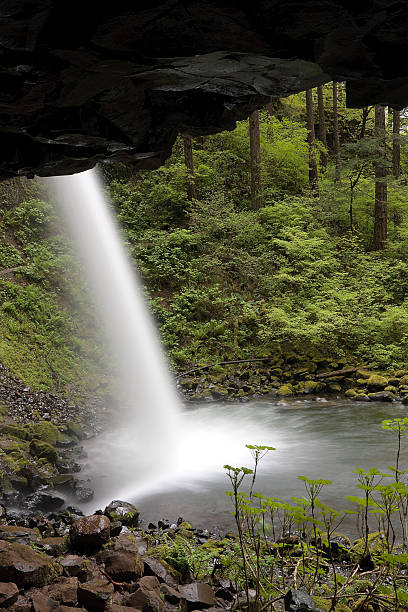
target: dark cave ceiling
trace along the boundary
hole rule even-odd
[[[408,1],[364,0],[255,0],[251,2],[218,0],[115,1],[107,5],[73,0],[0,0],[0,63],[1,77],[0,100],[0,176],[67,174],[87,169],[103,159],[122,160],[141,168],[157,167],[168,156],[177,133],[204,134],[232,128],[236,120],[246,117],[254,108],[263,106],[271,97],[282,97],[332,80],[347,81],[347,102],[351,107],[378,103],[400,108],[408,106]]]

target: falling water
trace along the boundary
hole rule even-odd
[[[110,213],[103,186],[95,170],[71,176],[52,177],[46,181],[55,198],[77,250],[92,294],[96,310],[106,339],[116,376],[119,402],[118,419],[90,450],[89,462],[96,466],[104,484],[99,491],[98,503],[117,498],[127,499],[142,484],[163,476],[177,458],[177,441],[179,408],[178,401],[161,349],[154,325],[149,315],[142,293],[139,280],[125,252],[118,229]]]

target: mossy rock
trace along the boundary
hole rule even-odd
[[[40,458],[46,459],[50,463],[54,465],[57,463],[59,457],[56,449],[50,444],[41,440],[33,439],[30,443],[29,450],[31,455]]]
[[[367,370],[363,369],[359,369],[356,373],[357,378],[364,379],[366,380],[370,378],[373,374],[373,373]]]
[[[402,376],[399,381],[399,386],[403,386],[408,385],[408,374],[407,374],[403,376]]]
[[[289,397],[294,395],[293,385],[289,384],[285,384],[278,389],[276,393],[279,397]]]
[[[345,396],[349,398],[353,398],[359,395],[359,393],[354,389],[349,389],[345,392]]]
[[[329,612],[331,608],[331,600],[321,597],[315,596],[313,599],[317,607],[325,612]],[[335,612],[352,612],[351,608],[347,605],[343,603],[337,603],[335,608]]]
[[[309,380],[311,381],[305,381],[304,385],[305,387],[305,393],[308,394],[319,393],[323,388],[323,386],[321,382],[315,381]]]
[[[48,421],[41,421],[34,424],[32,427],[33,436],[37,439],[52,445],[55,446],[60,438],[60,434],[58,428],[52,423]]]
[[[384,532],[374,532],[369,534],[368,539],[368,550],[371,555],[380,554],[384,553],[386,550],[385,536]],[[355,540],[351,549],[350,550],[350,557],[353,562],[358,562],[364,554],[365,546],[365,542],[363,538],[358,538],[360,539]]]
[[[369,390],[370,391],[383,390],[387,385],[388,387],[388,379],[383,376],[375,374],[373,374],[367,379],[366,383]]]
[[[385,387],[384,391],[394,393],[392,394],[396,394],[398,393],[398,389],[394,386],[389,384],[387,387]]]
[[[22,426],[13,424],[4,424],[0,426],[0,433],[6,435],[12,436],[19,439],[24,440],[28,440],[30,437],[28,430]]]
[[[326,388],[328,393],[340,393],[342,390],[341,385],[337,382],[331,382],[327,384]]]

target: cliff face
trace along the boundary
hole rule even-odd
[[[74,0],[0,0],[0,177],[28,174],[49,175],[71,173],[87,169],[101,159],[122,159],[144,168],[155,167],[167,157],[178,131],[203,134],[226,129],[274,96],[284,96],[334,79],[348,81],[348,103],[354,106],[381,103],[401,108],[408,104],[408,68],[406,63],[408,10],[408,1],[372,0],[254,0],[250,3],[234,0],[117,0],[104,7]]]

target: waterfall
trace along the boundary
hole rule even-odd
[[[96,485],[96,504],[116,498],[128,499],[142,484],[163,476],[177,459],[179,406],[178,400],[156,332],[143,297],[140,281],[125,251],[118,228],[110,212],[103,185],[94,169],[76,175],[55,177],[46,180],[48,188],[54,198],[78,253],[92,296],[102,331],[105,336],[117,383],[117,420],[111,423],[109,429],[90,450],[89,461],[102,477]]]

